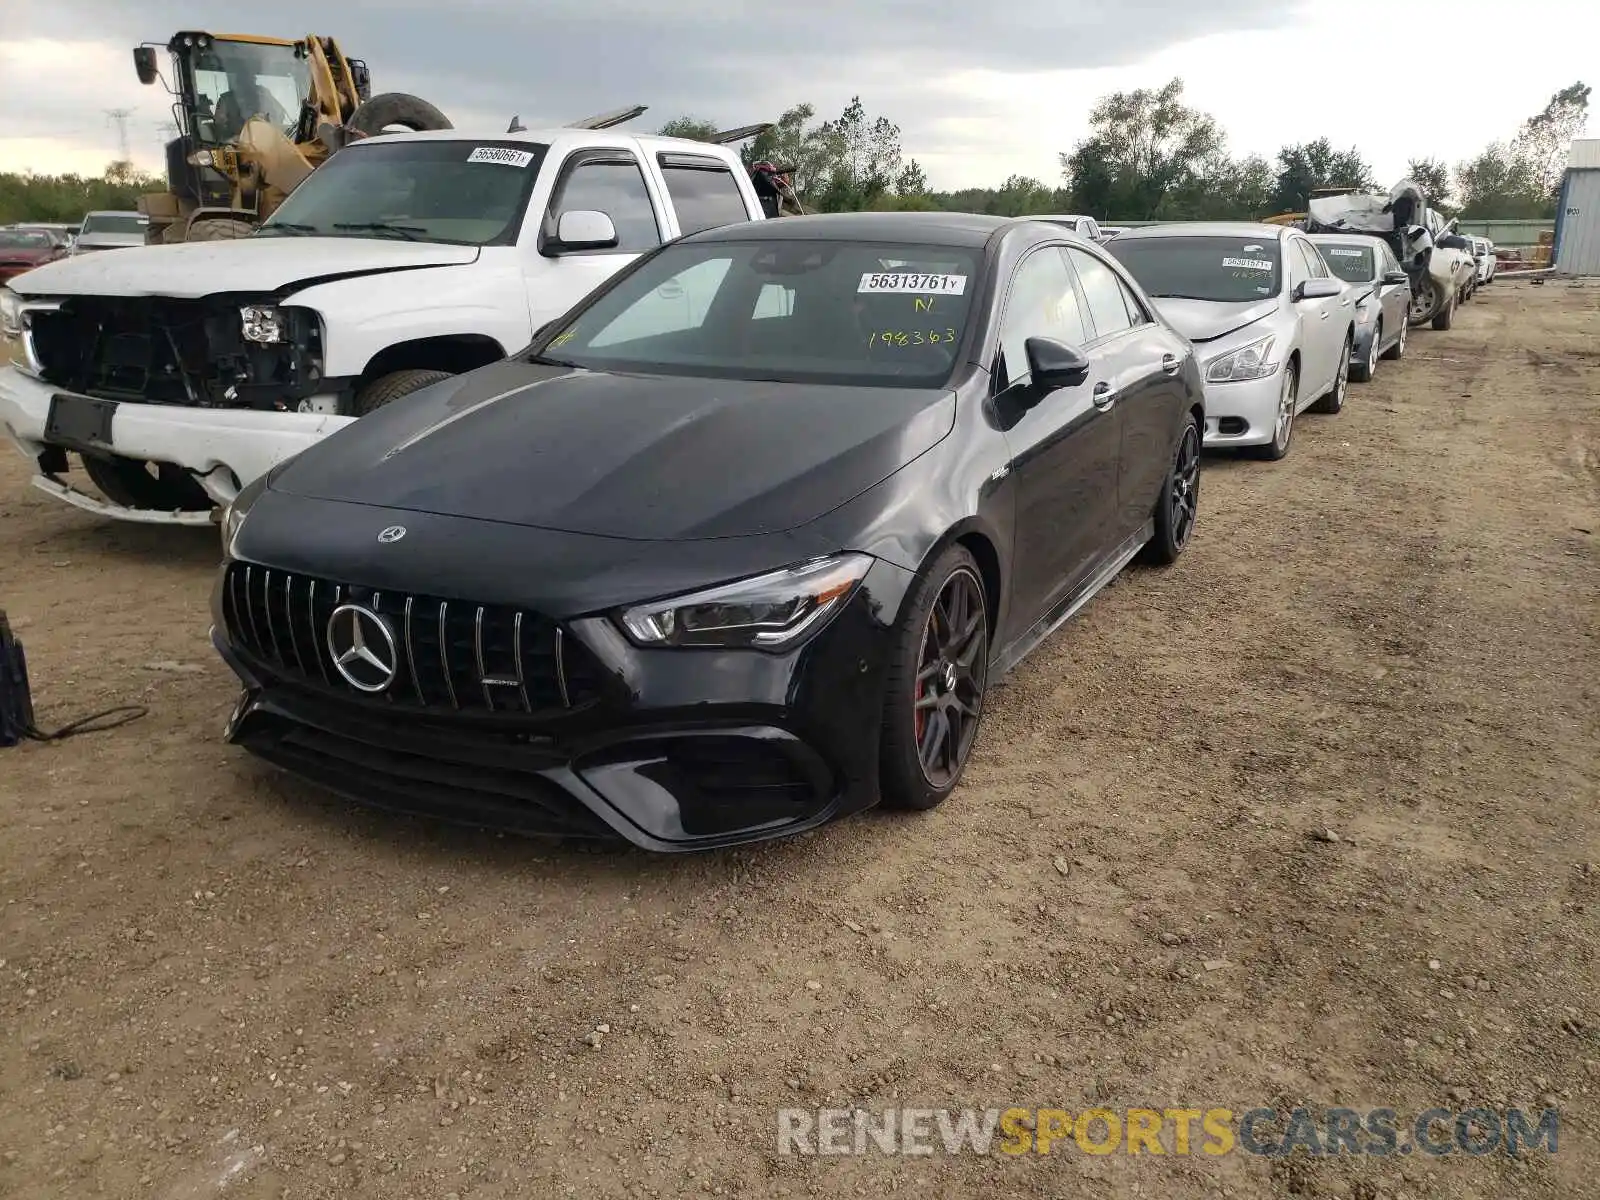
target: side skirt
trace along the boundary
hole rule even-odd
[[[1104,561],[1104,565],[1077,588],[1046,612],[1038,621],[991,659],[989,670],[991,680],[1006,675],[1057,629],[1080,610],[1120,573],[1154,535],[1154,519],[1147,519],[1140,528],[1111,551]]]

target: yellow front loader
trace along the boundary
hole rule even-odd
[[[244,236],[271,214],[302,179],[352,138],[375,135],[393,127],[421,130],[453,127],[437,107],[402,92],[372,96],[366,63],[345,56],[334,39],[311,35],[296,41],[245,35],[184,31],[173,36],[165,47],[170,57],[173,118],[179,134],[166,148],[167,191],[140,197],[139,208],[149,219],[147,241],[154,243],[228,239]],[[137,77],[147,86],[162,80],[156,44],[144,44],[133,50]]]

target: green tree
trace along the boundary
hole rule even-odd
[[[1432,158],[1410,159],[1407,168],[1407,177],[1419,185],[1430,205],[1443,210],[1449,206],[1453,189],[1450,169],[1442,161]]]
[[[1538,219],[1553,214],[1553,202],[1537,166],[1526,156],[1504,142],[1496,142],[1489,145],[1474,158],[1458,165],[1455,176],[1457,193],[1462,207],[1461,216],[1471,219]]]
[[[895,190],[901,197],[924,197],[928,191],[926,174],[918,162],[913,159],[904,165],[895,180]]]
[[[791,182],[803,203],[811,210],[840,157],[841,149],[837,132],[826,123],[814,123],[816,111],[813,105],[804,102],[785,111],[771,129],[762,133],[743,147],[741,154],[747,164],[766,161],[791,169]]]
[[[25,173],[0,173],[0,224],[31,221],[58,223],[77,223],[89,210],[133,210],[140,194],[165,190],[165,183],[157,177],[143,175],[129,163],[111,163],[102,177],[88,177],[72,174],[54,176]]]
[[[824,125],[826,139],[836,151],[818,207],[823,211],[857,211],[869,208],[882,196],[898,190],[896,186],[906,168],[902,155],[899,127],[882,115],[870,119],[857,95],[837,119]]]
[[[720,131],[719,126],[712,122],[693,116],[680,116],[667,122],[657,131],[659,135],[701,141],[707,141]]]
[[[1355,147],[1345,151],[1335,150],[1328,138],[1321,138],[1311,142],[1283,147],[1278,154],[1278,169],[1273,205],[1278,212],[1304,212],[1314,189],[1334,186],[1347,187],[1354,191],[1365,191],[1377,186],[1371,169]]]
[[[1104,219],[1148,219],[1156,217],[1167,193],[1188,189],[1224,147],[1224,137],[1213,117],[1184,105],[1182,79],[1174,78],[1161,88],[1116,92],[1100,100],[1090,112],[1090,136],[1059,158],[1075,210]]]
[[[1525,121],[1512,145],[1515,154],[1526,160],[1536,175],[1545,194],[1553,198],[1559,188],[1571,142],[1585,129],[1591,88],[1579,81],[1555,93],[1542,111]]]

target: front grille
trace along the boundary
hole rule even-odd
[[[193,300],[79,297],[52,312],[33,314],[34,348],[50,382],[72,390],[105,397],[161,403],[192,404],[203,398],[203,385],[213,353],[210,325],[226,319],[214,304]]]
[[[339,673],[329,649],[327,631],[331,615],[341,604],[359,604],[382,617],[392,632],[398,652],[394,680],[378,695],[400,707],[554,716],[597,699],[603,676],[599,663],[555,622],[532,612],[423,595],[379,591],[239,562],[229,564],[224,581],[223,616],[231,642],[290,680],[320,689],[361,696]]]

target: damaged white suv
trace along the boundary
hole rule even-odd
[[[737,155],[723,145],[571,127],[471,138],[456,130],[385,135],[349,145],[310,175],[255,234],[238,240],[136,248],[67,260],[19,275],[0,294],[0,333],[11,363],[0,369],[0,428],[37,467],[36,486],[80,508],[128,520],[201,525],[254,479],[313,442],[399,396],[506,356],[529,344],[536,332],[642,253],[681,234],[764,216],[763,200]],[[66,477],[75,453],[101,495],[82,490]]]

